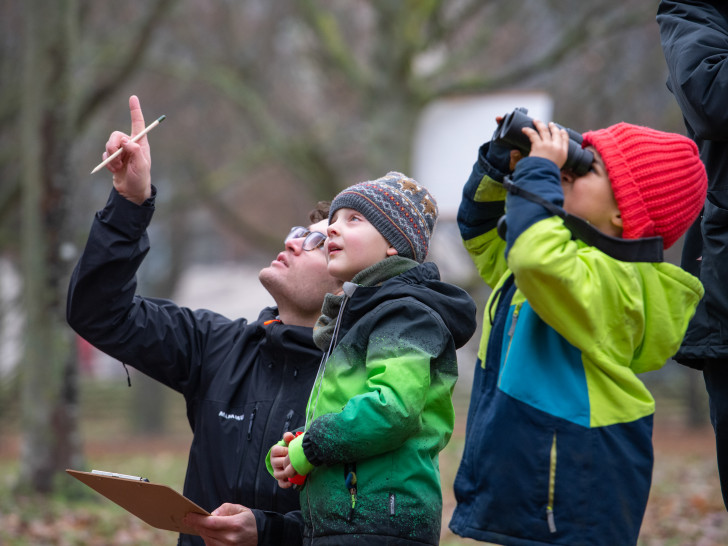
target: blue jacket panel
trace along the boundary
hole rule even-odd
[[[499,341],[507,336],[513,307],[506,304],[515,291],[514,287],[502,296],[503,301],[496,314],[484,368],[478,360],[475,369],[463,457],[454,485],[458,505],[449,526],[455,533],[483,541],[507,545],[583,544],[626,545],[636,543],[650,488],[653,457],[651,438],[652,415],[632,422],[594,428],[588,427],[588,404],[580,358],[554,375],[534,373],[519,368],[518,375],[522,382],[546,393],[553,405],[542,411],[504,392],[510,383],[519,384],[516,377],[509,378],[501,366],[503,346]],[[536,367],[545,361],[539,343],[525,345],[514,341],[513,346],[532,355],[524,361]],[[536,338],[553,337],[553,331],[533,314],[534,327],[542,331]],[[575,355],[574,347],[565,346],[566,354]],[[605,484],[610,484],[606,495]]]

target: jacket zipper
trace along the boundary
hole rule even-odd
[[[342,317],[347,303],[357,286],[352,283],[348,282],[344,284],[344,296],[340,306],[331,340],[328,348],[322,357],[321,361],[306,410],[305,426],[303,430],[308,430],[310,423],[314,418],[325,371],[327,361],[338,342],[338,336]]]
[[[341,304],[330,344],[326,352],[322,358],[306,409],[305,423],[304,430],[307,431],[311,422],[314,418],[325,371],[326,363],[331,353],[338,342],[338,337],[341,320],[347,303],[350,298],[358,286],[350,282],[345,282],[343,286],[344,295]],[[309,495],[312,476],[309,475],[306,485],[303,490],[305,491],[309,515],[311,539],[315,536],[315,522],[311,507],[310,495]]]
[[[246,437],[248,442],[250,442],[252,437],[252,430],[253,424],[258,407],[257,401],[249,417],[249,422]],[[241,473],[243,470],[243,466],[242,462],[238,462],[238,470],[236,479],[235,484],[236,487],[240,487],[241,479]],[[259,488],[259,477],[257,474],[254,485],[253,493],[255,498],[257,499]]]
[[[292,409],[290,410],[289,410],[286,416],[286,421],[285,421],[283,429],[283,433],[287,432],[290,430],[290,426],[292,418],[294,414],[294,410]]]
[[[520,313],[522,303],[520,303],[515,306],[512,316],[511,324],[507,335],[509,338],[508,345],[506,350],[506,354],[503,360],[501,367],[501,372],[498,380],[498,384],[500,387],[500,377],[502,377],[502,373],[507,363],[516,327]]]
[[[557,452],[557,439],[556,432],[554,432],[552,442],[550,453],[549,470],[548,499],[546,512],[548,525],[550,534],[556,532],[553,507],[554,505],[555,487]]]
[[[251,414],[247,433],[247,440],[250,441],[252,437],[252,429],[257,411],[258,407],[258,406],[257,402]]]

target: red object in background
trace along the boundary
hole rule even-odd
[[[297,474],[295,476],[288,479],[289,482],[294,484],[295,485],[302,486],[305,482],[306,478],[305,474],[304,476]],[[295,437],[297,437],[303,434],[302,430],[295,433]]]
[[[78,360],[80,370],[85,374],[92,376],[95,370],[94,367],[94,347],[87,341],[79,336],[76,336]]]

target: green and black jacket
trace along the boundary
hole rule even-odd
[[[315,335],[321,346],[330,338],[328,359],[324,360],[308,402],[306,433],[290,443],[292,466],[308,477],[300,495],[305,524],[304,543],[325,544],[369,544],[387,540],[387,544],[439,544],[442,506],[438,456],[449,440],[455,423],[451,396],[457,377],[456,349],[465,344],[475,331],[475,304],[463,289],[440,281],[438,269],[433,263],[422,264],[394,256],[367,269],[344,286],[348,296],[328,298],[323,308],[332,320],[324,328],[330,335]],[[392,269],[406,271],[391,277]]]

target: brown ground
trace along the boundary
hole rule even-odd
[[[655,461],[652,492],[643,523],[638,546],[698,545],[703,546],[716,546],[728,544],[728,517],[723,506],[718,482],[713,431],[710,426],[691,429],[681,425],[667,422],[658,422],[654,429]],[[85,440],[85,455],[91,460],[111,454],[115,457],[152,455],[156,457],[168,455],[184,460],[189,446],[189,435],[178,434],[170,437],[154,438],[126,438],[119,440],[98,437]],[[459,420],[454,440],[441,456],[444,500],[442,546],[475,546],[482,543],[454,536],[446,526],[456,505],[452,493],[452,483],[459,459],[458,445],[462,448],[463,427]],[[122,531],[113,531],[115,539],[100,538],[110,544],[161,544],[174,544],[174,537],[167,532],[157,531],[130,516],[124,525],[133,526],[136,539],[120,538]],[[75,525],[70,532],[71,536],[80,537],[82,532],[95,532],[87,514],[71,512],[65,518],[64,526]],[[0,460],[14,460],[19,456],[19,438],[15,435],[4,435],[0,442]],[[60,522],[45,522],[44,532],[51,536],[57,536]],[[18,525],[17,518],[4,521],[0,512],[0,520],[7,531],[8,525]],[[57,545],[70,543],[50,539],[36,543]],[[32,522],[23,526],[21,535],[27,537],[29,527],[38,523]],[[19,545],[32,544],[21,538],[8,544]],[[40,536],[41,530],[32,536]]]

